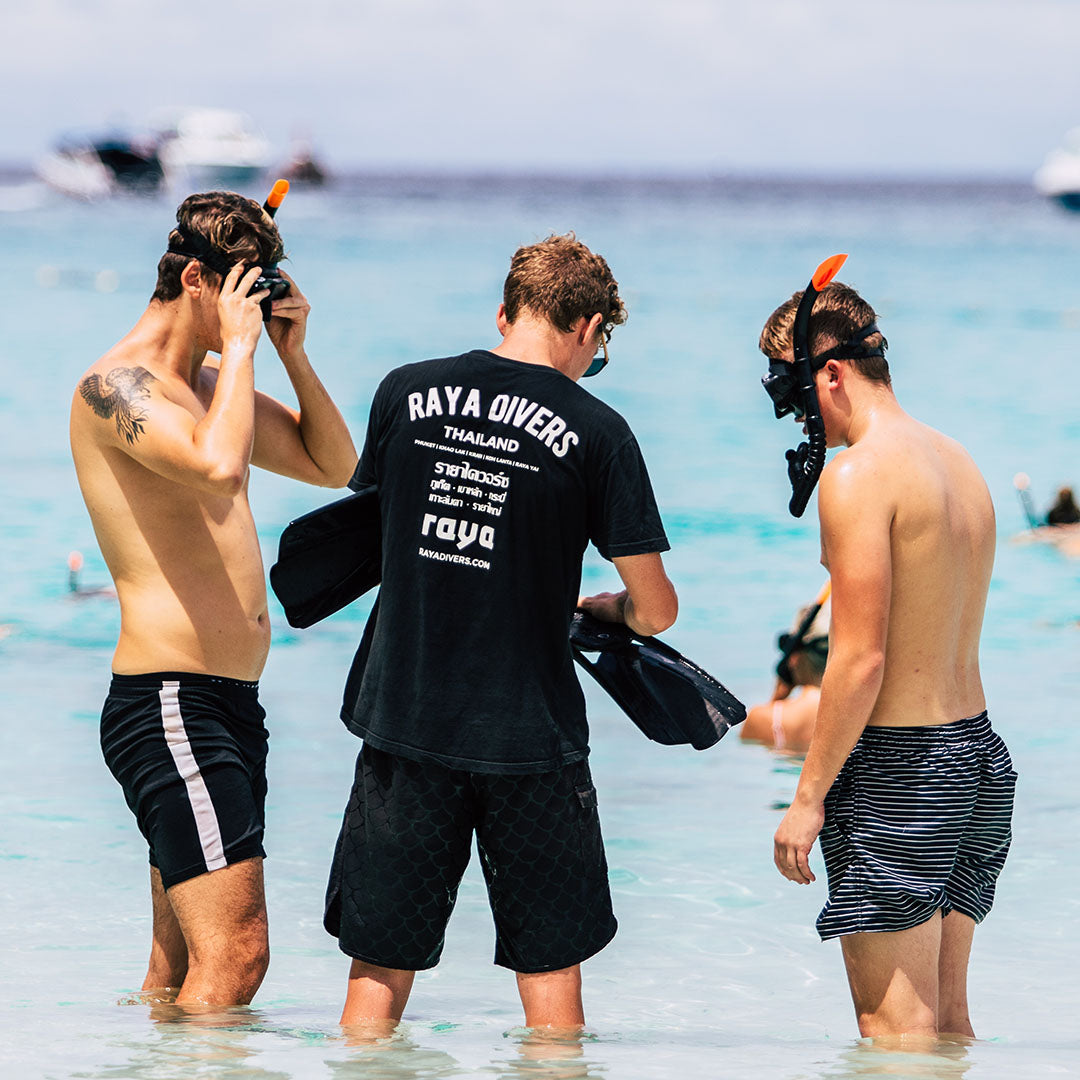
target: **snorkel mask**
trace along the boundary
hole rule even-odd
[[[815,385],[815,374],[829,359],[854,359],[884,355],[884,345],[869,348],[863,343],[867,337],[879,332],[876,323],[871,323],[852,338],[813,358],[809,352],[811,314],[817,297],[833,279],[847,258],[847,254],[837,254],[823,261],[816,269],[799,302],[792,327],[793,362],[770,358],[768,374],[762,378],[762,384],[772,401],[777,419],[790,414],[804,421],[808,440],[785,453],[792,490],[788,511],[795,517],[802,517],[825,463],[826,451],[826,435]]]
[[[792,657],[796,652],[803,651],[816,654],[820,658],[826,658],[828,653],[828,634],[808,638],[812,627],[831,593],[831,579],[826,582],[813,602],[806,611],[793,632],[784,632],[779,635],[777,645],[781,652],[781,657],[776,667],[777,677],[791,687],[795,682],[790,663]]]
[[[168,251],[195,259],[221,276],[223,280],[230,272],[234,263],[225,253],[216,248],[200,235],[178,226],[179,240],[170,243]],[[277,265],[273,264],[264,268],[250,289],[248,296],[267,289],[268,294],[260,303],[264,322],[269,322],[272,312],[272,302],[288,295],[290,291],[290,284],[282,275]],[[275,183],[262,208],[269,217],[273,218],[289,190],[289,181],[280,178]]]

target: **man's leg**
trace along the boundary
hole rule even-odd
[[[156,992],[161,1001],[174,999],[187,976],[189,961],[187,945],[173,909],[162,883],[160,871],[152,865],[150,869],[151,893],[153,916],[153,939],[147,974],[142,987],[143,992]]]
[[[411,990],[415,975],[414,971],[386,968],[353,959],[350,971],[346,1000],[340,1022],[344,1026],[353,1025],[367,1021],[400,1021]]]
[[[518,989],[525,1014],[525,1025],[530,1028],[550,1027],[577,1030],[585,1025],[581,993],[581,981],[580,964],[554,971],[539,973],[516,973]]]
[[[269,961],[268,930],[263,884],[262,857],[245,860],[182,882],[170,888],[167,895],[187,945],[190,966],[176,1003],[228,1006],[249,1003],[263,980]]]
[[[953,909],[942,921],[941,942],[939,962],[939,1031],[944,1034],[956,1034],[974,1038],[974,1032],[970,1021],[967,998],[967,973],[975,923],[970,917]]]
[[[936,912],[929,920],[911,929],[895,932],[856,933],[840,938],[860,1033],[865,1037],[906,1034],[936,1035],[938,1030],[939,964],[942,941],[942,918]]]

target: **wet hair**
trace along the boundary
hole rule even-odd
[[[507,319],[511,324],[526,310],[536,317],[546,319],[562,332],[568,333],[581,318],[588,320],[599,312],[607,329],[626,322],[626,310],[618,292],[618,284],[604,258],[592,252],[571,232],[565,235],[552,235],[543,241],[519,248],[512,257],[510,270],[504,284],[503,300]]]
[[[1061,524],[1075,524],[1080,522],[1080,508],[1076,503],[1073,490],[1068,486],[1060,488],[1056,501],[1047,514],[1047,523],[1052,525]]]
[[[875,311],[852,287],[834,281],[826,287],[815,300],[810,321],[811,334],[810,351],[812,357],[849,340],[878,319]],[[796,310],[803,294],[800,290],[775,310],[766,322],[759,339],[759,349],[769,358],[780,358],[793,351],[792,331]],[[887,360],[882,356],[843,360],[866,379],[891,386],[891,377]],[[879,331],[864,339],[863,343],[871,349],[887,344]]]
[[[219,251],[230,261],[266,267],[277,263],[285,257],[281,237],[274,222],[256,201],[232,192],[209,192],[188,196],[177,209],[176,218],[179,228],[202,238]],[[157,283],[151,299],[166,302],[177,299],[182,293],[181,274],[192,257],[167,251],[159,261]],[[211,284],[220,282],[220,275],[200,262],[201,271]],[[175,228],[169,235],[169,247],[181,243],[181,233]]]

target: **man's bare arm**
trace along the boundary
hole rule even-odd
[[[605,592],[579,600],[580,607],[597,618],[611,622],[623,622],[638,634],[650,636],[660,633],[674,623],[678,612],[678,601],[675,589],[667,576],[659,552],[640,555],[615,557],[613,563],[626,588],[620,593]]]
[[[892,502],[876,474],[873,462],[840,458],[822,474],[819,499],[823,546],[832,578],[832,615],[828,658],[815,729],[794,799],[775,836],[774,859],[781,874],[802,884],[814,880],[807,858],[823,822],[825,796],[864,729],[874,707],[882,682],[892,586],[891,542]]]
[[[117,367],[102,375],[91,373],[79,384],[79,393],[88,406],[103,422],[97,434],[148,468],[169,479],[208,493],[231,497],[243,487],[251,452],[254,424],[253,355],[261,327],[259,298],[245,295],[259,273],[256,266],[241,278],[241,265],[231,271],[222,286],[219,307],[223,345],[221,365],[211,404],[201,419],[163,394],[158,380],[145,367]]]
[[[267,330],[292,384],[299,406],[294,410],[266,395],[257,392],[255,403],[255,433],[252,463],[261,468],[319,486],[345,487],[356,465],[358,456],[344,419],[311,366],[303,345],[310,305],[291,278],[283,274],[292,286],[289,296],[273,303],[273,314]]]

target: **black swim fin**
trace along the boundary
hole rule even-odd
[[[286,527],[279,541],[278,561],[270,568],[270,585],[283,606],[288,623],[295,628],[305,628],[341,609],[381,582],[381,523],[377,490],[373,485],[297,518]]]
[[[712,676],[657,638],[638,636],[626,625],[603,622],[580,610],[573,615],[570,636],[572,658],[592,676],[649,739],[667,745],[688,744],[701,751],[717,743],[730,728],[746,719],[746,707]],[[595,661],[588,660],[584,653],[598,653]]]

